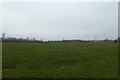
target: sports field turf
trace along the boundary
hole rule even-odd
[[[118,74],[118,48],[117,44],[113,43],[3,43],[2,47],[3,53],[2,52],[3,62],[3,78],[116,78]]]

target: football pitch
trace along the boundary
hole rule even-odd
[[[2,67],[2,74],[3,78],[117,78],[118,74],[118,45],[115,43],[3,43],[2,46],[2,62],[3,60]]]

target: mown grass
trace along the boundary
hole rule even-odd
[[[3,78],[115,78],[119,75],[117,74],[118,72],[118,48],[117,44],[113,43],[101,43],[103,44],[97,43],[3,43],[2,47],[3,49]]]

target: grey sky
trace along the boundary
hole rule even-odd
[[[19,3],[11,2],[5,2],[7,3],[3,3],[3,5],[2,10],[3,10],[2,14],[3,16],[2,21],[3,25],[3,32],[7,33],[6,34],[6,36],[18,37],[22,37],[24,38],[28,37],[32,38],[34,37],[38,39],[44,38],[42,39],[45,40],[62,40],[63,38],[66,39],[94,39],[94,36],[98,35],[99,39],[104,39],[106,38],[113,39],[117,38],[118,34],[118,7],[117,2],[100,2],[96,3],[88,2],[83,3],[79,2],[34,2],[28,2],[24,3],[20,2]]]

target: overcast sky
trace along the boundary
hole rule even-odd
[[[6,36],[17,37],[17,38],[20,37],[26,38],[27,37],[31,38],[35,37],[36,39],[51,40],[62,40],[63,38],[66,39],[94,39],[98,36],[99,39],[104,39],[106,38],[113,39],[117,38],[118,34],[118,7],[117,2],[96,2],[98,3],[88,2],[83,3],[81,2],[18,2],[20,3],[12,2],[7,2],[2,4],[2,20],[3,32],[6,33]]]

